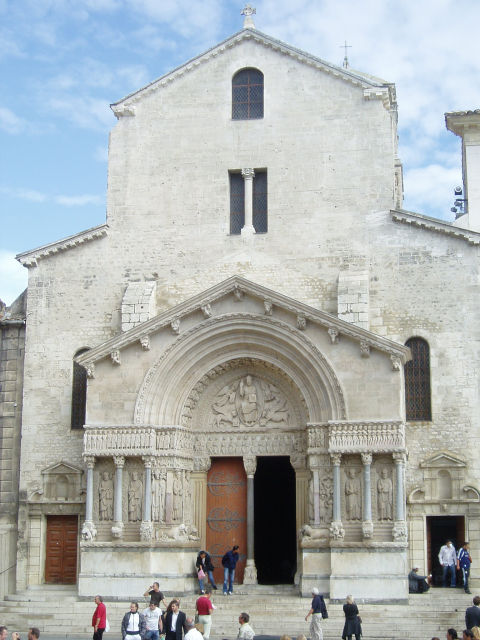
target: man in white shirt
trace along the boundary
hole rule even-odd
[[[441,546],[438,557],[443,573],[443,586],[447,587],[447,576],[450,572],[450,587],[454,588],[456,585],[456,562],[457,560],[455,547],[453,545],[451,540],[447,540],[445,545]]]
[[[253,629],[249,623],[250,618],[248,614],[244,612],[242,612],[239,617],[240,628],[237,636],[237,640],[253,640],[255,633]]]
[[[184,637],[184,640],[203,640],[203,635],[196,629],[194,621],[191,617],[186,617],[186,623],[187,632]]]
[[[146,629],[145,640],[159,640],[159,631],[163,629],[161,618],[161,610],[156,606],[155,602],[151,601],[148,607],[143,611],[143,615],[145,619],[146,625]]]

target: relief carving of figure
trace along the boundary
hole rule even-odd
[[[179,471],[176,471],[174,477],[172,490],[173,492],[173,522],[180,522],[182,518],[183,487],[182,477]]]
[[[137,472],[132,472],[128,488],[128,518],[130,522],[137,522],[142,520],[142,493],[143,483],[139,478]]]
[[[333,479],[329,476],[324,476],[320,481],[320,489],[319,493],[320,501],[320,520],[323,522],[330,522],[332,518],[333,500]]]
[[[393,486],[386,467],[381,472],[381,476],[377,482],[378,502],[378,520],[392,520],[392,514]]]
[[[106,471],[104,471],[99,485],[99,521],[108,521],[113,520],[114,485],[110,474]]]
[[[211,424],[217,427],[231,426],[236,427],[241,425],[249,427],[271,424],[288,423],[289,416],[287,400],[276,386],[253,376],[249,374],[243,378],[223,387],[217,395],[212,406],[212,413]]]
[[[350,520],[361,520],[360,483],[355,469],[351,468],[347,470],[347,479],[345,483],[345,505],[347,517]]]
[[[155,522],[163,522],[164,520],[165,487],[166,473],[158,470],[153,471],[152,492],[152,520]]]

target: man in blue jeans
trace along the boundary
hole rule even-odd
[[[237,563],[239,559],[239,554],[238,552],[239,546],[235,545],[232,549],[225,553],[222,559],[222,564],[224,568],[224,572],[223,595],[231,595],[233,592],[233,585],[235,573],[235,568]]]
[[[456,569],[457,559],[456,552],[451,540],[447,540],[445,545],[441,547],[438,557],[440,565],[442,566],[443,576],[442,574],[443,582],[443,586],[446,587],[448,574],[450,574],[450,587],[456,587]]]

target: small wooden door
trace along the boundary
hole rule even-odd
[[[207,509],[206,546],[215,567],[214,575],[215,581],[221,585],[223,581],[223,568],[221,562],[224,553],[235,545],[239,545],[240,559],[236,567],[235,582],[242,584],[246,560],[247,532],[247,489],[246,476],[242,458],[221,458],[213,460],[207,478]]]
[[[76,583],[77,565],[78,516],[47,516],[46,554],[45,573],[45,582],[49,583],[64,584],[72,584]]]

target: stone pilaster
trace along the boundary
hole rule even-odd
[[[125,463],[125,456],[113,456],[115,467],[114,508],[114,522],[111,530],[113,538],[122,538],[124,525],[123,520],[122,508],[123,502],[123,470]]]
[[[82,528],[82,538],[87,541],[96,539],[97,531],[93,519],[93,472],[95,464],[95,456],[84,456],[84,461],[87,468],[87,472],[86,476],[87,480],[86,495],[86,512],[85,521]]]
[[[362,530],[363,538],[366,539],[372,538],[373,534],[372,509],[371,496],[371,475],[372,453],[362,453],[361,456],[363,467],[363,515]]]
[[[247,477],[247,562],[244,573],[244,584],[257,584],[257,571],[255,566],[254,553],[254,476],[257,464],[256,457],[244,457],[243,461]]]
[[[341,488],[340,475],[341,453],[336,453],[331,455],[331,459],[333,467],[333,519],[330,528],[330,537],[335,540],[343,540],[345,533],[341,519]]]
[[[241,235],[244,236],[255,234],[255,229],[253,225],[253,180],[255,176],[255,171],[251,168],[244,168],[242,171],[242,175],[244,179],[244,193],[245,219],[244,226],[241,230]]]

